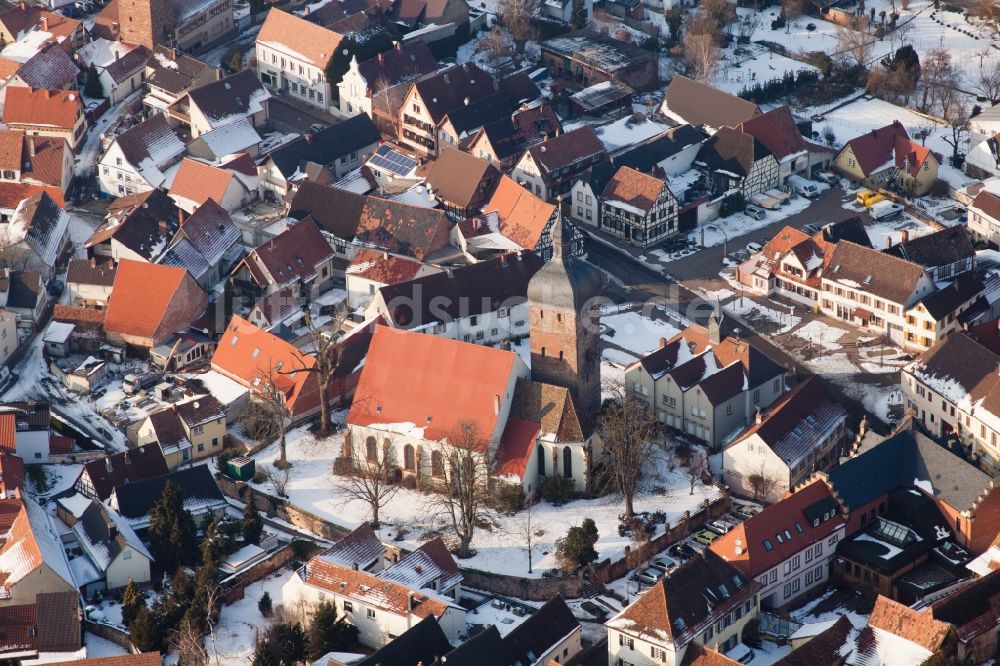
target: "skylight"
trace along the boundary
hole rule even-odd
[[[773,545],[772,544],[768,539],[764,539],[762,543],[767,551],[771,551],[773,549]]]

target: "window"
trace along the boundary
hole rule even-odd
[[[763,545],[767,551],[771,551],[773,548],[773,546],[769,539],[764,539],[763,541]]]
[[[344,612],[348,612],[348,613],[353,611],[353,607],[352,602],[344,600],[343,604],[343,608]]]
[[[369,619],[375,619],[376,615],[375,610],[370,608],[366,609],[366,614]]]
[[[662,649],[655,646],[651,646],[650,651],[650,656],[655,660],[662,661],[666,661],[666,651]]]
[[[197,451],[199,452],[203,452],[204,450],[204,444],[198,444],[197,447]]]
[[[408,443],[404,448],[404,468],[409,471],[415,471],[416,466],[415,463],[415,454],[413,446]]]
[[[775,568],[770,571],[769,576],[769,582],[772,583],[776,582],[777,576],[777,569]]]
[[[714,627],[709,626],[707,630],[705,631],[704,636],[704,642],[711,640],[714,635]]]
[[[623,634],[619,634],[619,645],[627,647],[630,649],[634,649],[634,639],[630,637],[627,637]]]
[[[442,454],[438,451],[434,451],[431,456],[432,476],[442,478],[445,476],[445,469]]]
[[[123,552],[123,559],[128,560],[132,558],[132,550],[127,548]]]
[[[376,441],[374,437],[368,437],[366,440],[366,460],[370,462],[377,462],[378,457],[377,452],[377,445]]]
[[[212,441],[212,446],[213,448],[218,447],[219,443],[218,438],[213,438]]]

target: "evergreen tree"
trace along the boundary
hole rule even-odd
[[[579,566],[587,564],[597,559],[597,553],[594,547],[598,539],[598,533],[596,525],[592,519],[588,518],[579,526],[570,527],[565,537],[556,540],[556,555],[563,567],[568,570],[573,570]]]
[[[587,23],[587,18],[584,0],[573,0],[573,6],[571,18],[571,25],[573,30],[578,30],[584,28]]]
[[[260,539],[263,528],[263,524],[255,503],[255,495],[251,489],[247,494],[241,527],[243,539],[245,544],[259,544]]]
[[[101,80],[95,66],[92,62],[87,69],[85,74],[84,93],[88,98],[99,99],[105,97]]]
[[[337,617],[336,607],[330,602],[323,602],[317,607],[308,630],[308,660],[313,661],[318,660],[324,655],[333,651],[343,651],[357,642],[358,629]]]
[[[168,573],[173,574],[180,565],[195,562],[197,556],[195,526],[191,515],[183,506],[183,495],[174,483],[169,481],[165,484],[161,497],[156,500],[150,512],[149,543],[155,561]]]
[[[271,643],[265,640],[259,642],[256,646],[251,666],[282,666],[282,662]]]
[[[121,606],[122,622],[125,626],[129,626],[137,614],[140,608],[146,608],[145,598],[143,597],[134,581],[130,578],[123,594]]]
[[[265,591],[258,603],[258,608],[262,616],[266,617],[270,617],[273,611],[273,603],[269,593]]]
[[[307,637],[300,624],[278,623],[268,628],[263,643],[267,646],[263,650],[271,652],[280,659],[277,663],[281,666],[295,666],[306,659],[307,647]],[[263,649],[259,645],[256,653],[260,654]],[[276,662],[263,662],[269,664]]]
[[[143,606],[137,612],[129,626],[130,637],[132,642],[140,651],[145,652],[159,651],[162,647],[159,631],[153,616],[150,610]]]

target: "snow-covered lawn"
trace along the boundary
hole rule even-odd
[[[337,477],[332,474],[333,458],[339,454],[343,439],[336,435],[318,442],[305,428],[298,428],[288,435],[288,458],[293,463],[286,492],[293,504],[351,530],[371,518],[367,505],[348,496],[337,484]],[[568,528],[589,517],[596,522],[600,536],[596,548],[601,557],[618,555],[629,542],[631,538],[618,536],[618,517],[623,511],[621,496],[611,495],[591,500],[577,500],[558,507],[543,502],[534,506],[532,518],[533,529],[544,530],[533,552],[533,577],[540,577],[543,571],[557,566],[554,552],[555,540],[565,535]],[[671,526],[680,520],[685,511],[695,512],[706,501],[712,501],[722,495],[718,488],[696,482],[693,493],[683,469],[672,469],[666,453],[655,464],[655,477],[648,480],[645,489],[635,499],[636,511],[664,511]],[[403,543],[413,547],[438,534],[449,535],[448,526],[436,516],[427,495],[401,488],[381,513],[382,525],[380,536],[385,541],[392,540],[403,529]],[[478,530],[473,542],[477,555],[462,562],[462,566],[499,573],[528,576],[526,551],[516,535],[518,526],[525,516],[523,512],[514,516],[501,516],[500,527],[492,531]],[[256,456],[258,468],[269,468],[279,453],[275,443]],[[273,494],[271,484],[266,482],[258,487]]]
[[[120,656],[129,654],[128,651],[114,643],[90,633],[84,633],[84,641],[87,651],[87,658],[109,657]]]
[[[295,574],[291,571],[282,570],[269,577],[246,587],[243,599],[231,605],[223,605],[220,620],[215,629],[216,639],[214,647],[210,638],[206,638],[206,644],[212,663],[221,666],[246,666],[251,660],[257,636],[265,631],[268,620],[261,615],[257,607],[258,602],[265,591],[270,595],[274,609],[282,603],[281,587]]]
[[[656,349],[661,338],[669,339],[680,332],[679,324],[658,320],[654,320],[644,316],[638,312],[626,312],[602,316],[601,322],[604,329],[603,337],[606,342],[622,348],[632,353],[638,357]]]
[[[822,347],[827,350],[833,351],[841,349],[842,345],[837,342],[848,332],[846,330],[832,326],[818,320],[814,320],[806,324],[794,332],[795,336],[806,340],[812,344]]]
[[[851,361],[845,352],[838,352],[831,354],[820,354],[806,361],[806,363],[812,370],[818,374],[827,375],[847,375],[859,373],[859,370]]]
[[[901,242],[904,231],[908,234],[909,240],[932,233],[935,229],[924,222],[908,215],[904,215],[903,219],[886,220],[875,222],[865,227],[867,233],[873,247],[880,250],[886,248],[889,240],[893,245]],[[850,205],[844,207],[854,210],[857,206]]]

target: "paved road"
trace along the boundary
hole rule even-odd
[[[728,251],[732,252],[744,248],[749,241],[764,244],[786,225],[800,228],[807,224],[821,225],[839,221],[858,214],[842,207],[845,194],[838,186],[825,192],[804,210],[768,225],[728,240]],[[666,269],[671,275],[681,281],[693,279],[716,279],[723,266],[723,245],[718,245],[704,249],[687,257],[670,262]]]

